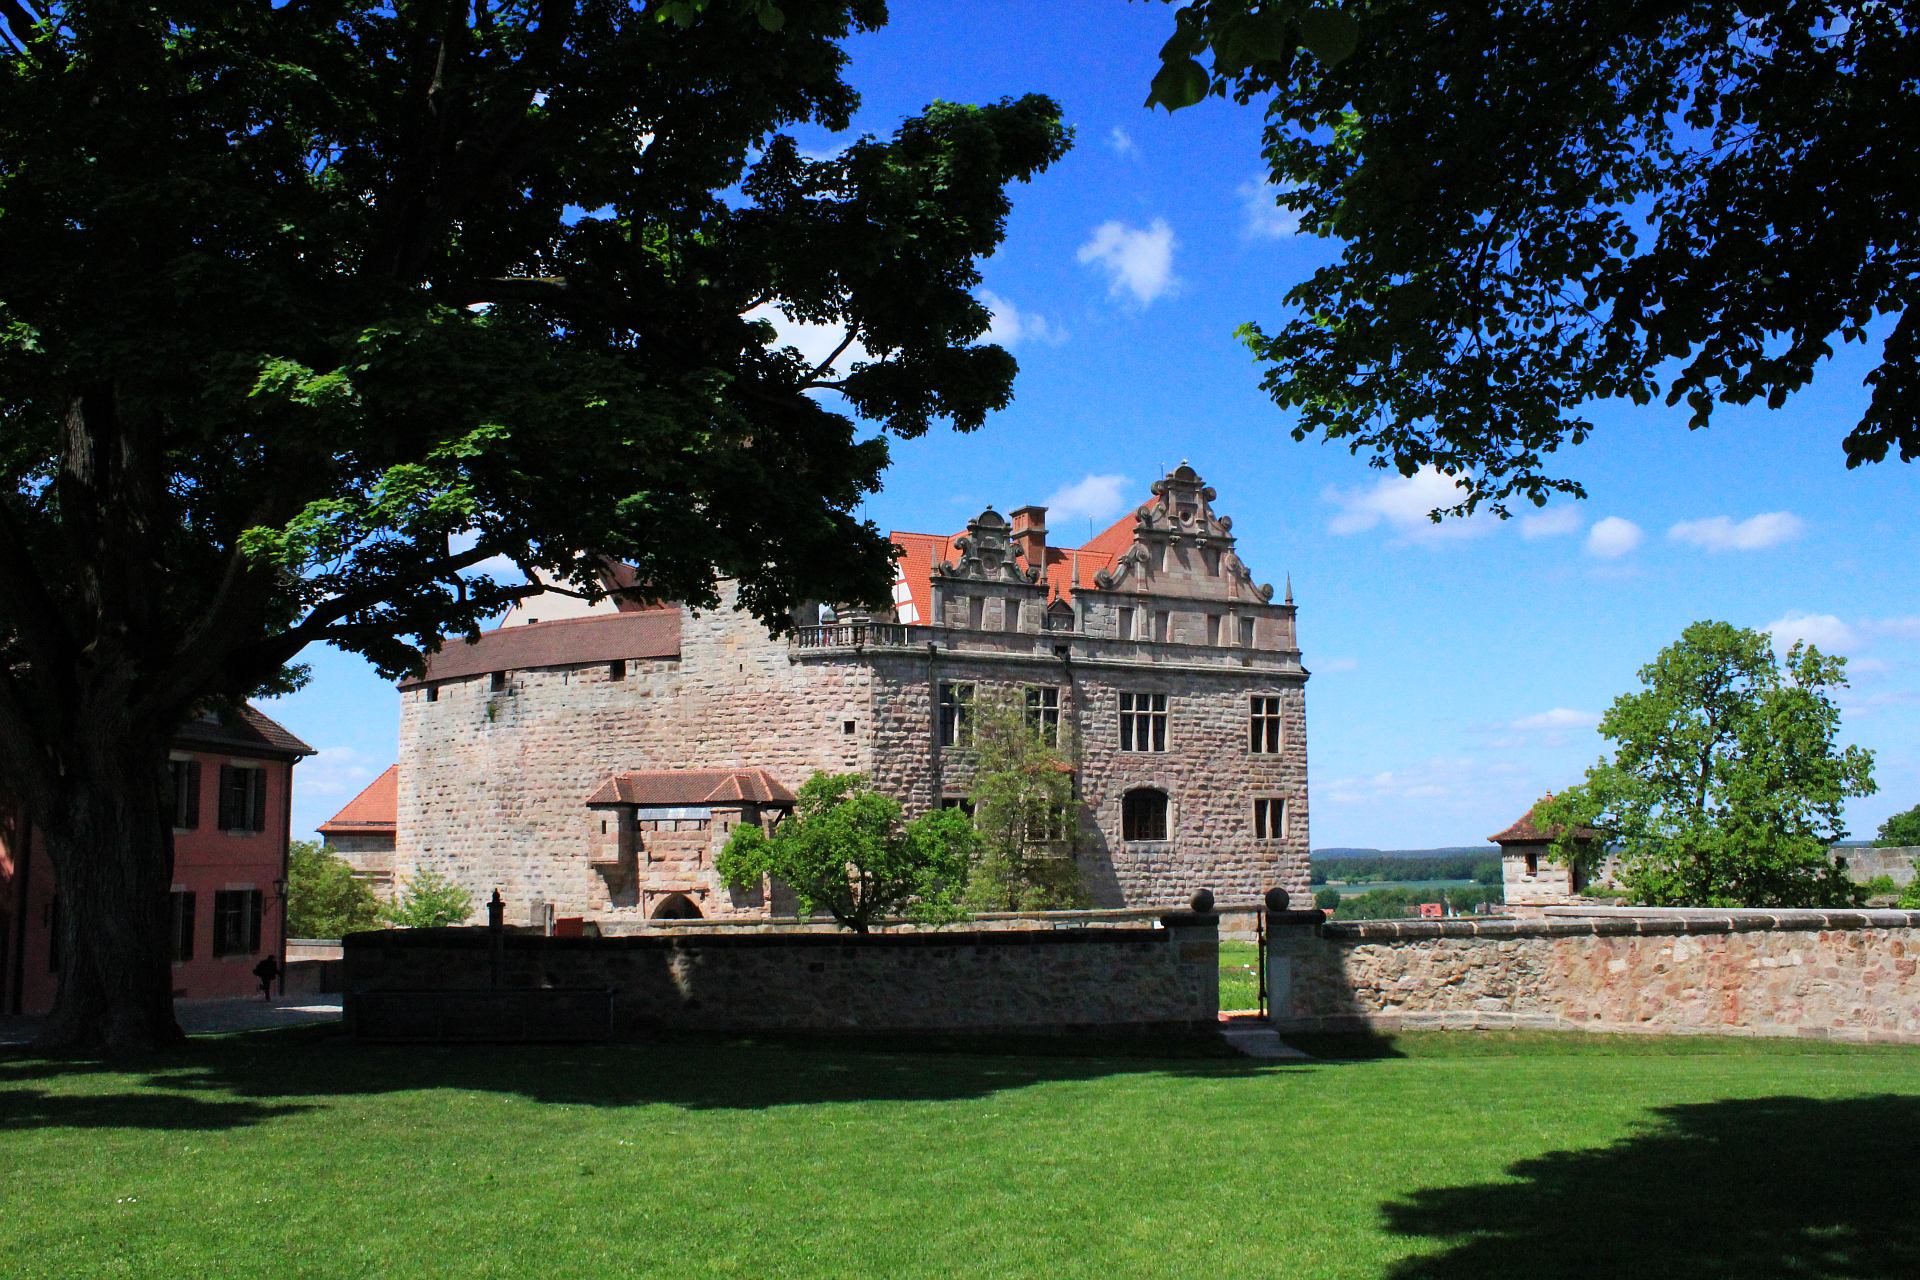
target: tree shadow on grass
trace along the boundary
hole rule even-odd
[[[677,1036],[651,1042],[592,1045],[367,1045],[322,1028],[301,1028],[194,1040],[179,1052],[141,1063],[108,1064],[0,1057],[0,1128],[116,1125],[157,1128],[232,1127],[348,1097],[436,1089],[511,1094],[541,1103],[617,1107],[659,1104],[691,1109],[757,1109],[804,1104],[964,1100],[1040,1084],[1136,1074],[1230,1077],[1303,1070],[1234,1056],[1216,1057],[1209,1046],[1171,1042],[1073,1042],[1060,1039],[903,1041],[780,1040]],[[28,1085],[116,1072],[135,1078],[137,1088],[107,1094],[94,1085],[68,1093]]]
[[[1920,1097],[1876,1096],[1833,1100],[1782,1097],[1664,1106],[1643,1130],[1605,1147],[1555,1152],[1515,1164],[1508,1172],[1518,1181],[1420,1191],[1383,1207],[1391,1232],[1447,1242],[1444,1251],[1406,1260],[1390,1274],[1398,1280],[1453,1280],[1510,1275],[1540,1278],[1647,1275],[1771,1278],[1920,1276],[1920,1224],[1913,1169],[1920,1152]]]

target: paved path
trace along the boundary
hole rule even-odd
[[[343,1011],[338,996],[296,996],[269,1002],[253,999],[199,1000],[176,1000],[175,1012],[182,1029],[190,1035],[244,1031],[339,1021]],[[0,1017],[0,1047],[30,1044],[42,1021],[36,1017]]]
[[[1227,1044],[1245,1056],[1262,1059],[1279,1060],[1307,1060],[1311,1056],[1287,1043],[1268,1023],[1256,1015],[1222,1015],[1220,1033]]]

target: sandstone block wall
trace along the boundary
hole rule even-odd
[[[502,987],[611,988],[615,1035],[657,1027],[722,1031],[954,1032],[1104,1030],[1192,1031],[1213,1029],[1218,1013],[1218,934],[1213,917],[1168,915],[1160,928],[887,935],[809,934],[568,939],[509,934],[503,941]],[[485,929],[367,932],[346,938],[346,1011],[351,1026],[356,992],[478,990],[490,985],[490,937]]]
[[[1864,883],[1885,874],[1897,886],[1904,887],[1915,879],[1917,866],[1920,866],[1920,847],[1858,847],[1836,848],[1833,852],[1835,856],[1846,859],[1848,876],[1856,883]]]
[[[1595,918],[1549,918],[1535,921],[1318,923],[1318,912],[1280,913],[1269,920],[1273,1018],[1283,1030],[1517,1027],[1624,1032],[1808,1036],[1920,1043],[1920,911],[1608,913],[1595,909]]]

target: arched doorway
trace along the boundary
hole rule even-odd
[[[702,914],[698,906],[685,894],[676,892],[667,895],[656,905],[651,918],[657,920],[685,920],[702,918]]]

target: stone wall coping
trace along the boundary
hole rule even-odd
[[[601,951],[779,947],[808,949],[992,947],[1158,944],[1175,928],[1218,928],[1216,913],[1173,912],[1160,914],[1160,927],[1121,927],[1092,930],[1010,930],[914,933],[833,933],[767,932],[734,934],[652,935],[629,934],[606,937],[561,937],[509,931],[500,939],[505,950]],[[345,950],[439,948],[485,952],[492,943],[490,931],[481,925],[437,929],[398,929],[365,931],[348,935],[341,941]]]
[[[1334,921],[1322,925],[1322,934],[1330,940],[1353,942],[1471,937],[1497,939],[1540,938],[1582,936],[1680,936],[1766,931],[1803,931],[1920,928],[1920,911],[1886,910],[1779,910],[1735,909],[1717,910],[1636,908],[1602,915],[1600,910],[1567,909],[1569,914],[1546,919]]]
[[[1613,907],[1550,906],[1540,909],[1548,917],[1605,919],[1626,918],[1676,919],[1759,919],[1763,920],[1832,919],[1838,917],[1861,917],[1899,927],[1907,920],[1920,916],[1920,912],[1888,908],[1838,908],[1828,909],[1617,906]]]
[[[923,924],[902,918],[889,917],[875,922],[876,928],[890,929],[903,928],[919,933],[966,933],[972,923],[1022,922],[1053,929],[1100,925],[1110,922],[1158,921],[1176,909],[1165,905],[1128,908],[1101,908],[1016,912],[975,912],[963,920],[947,924]],[[602,933],[606,936],[703,936],[735,931],[776,932],[783,930],[836,929],[830,917],[770,916],[746,916],[668,921],[613,921],[617,933]],[[1266,910],[1263,903],[1252,901],[1215,903],[1214,915],[1243,915]],[[610,921],[603,919],[598,922],[605,931]]]

